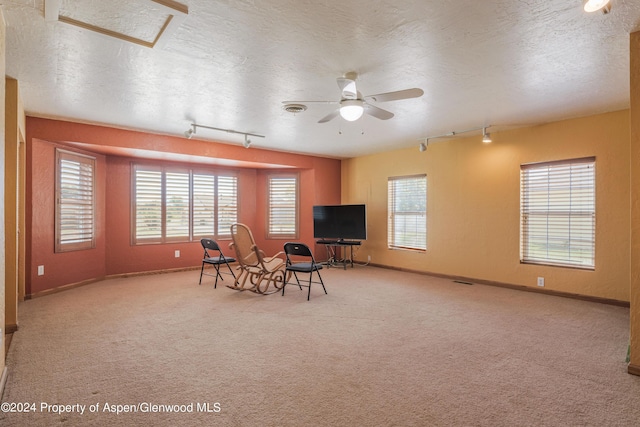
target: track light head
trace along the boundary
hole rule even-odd
[[[483,135],[482,142],[485,143],[491,143],[492,141],[490,134],[491,133],[487,133],[486,128],[487,127],[483,127]]]
[[[419,151],[422,152],[426,151],[427,147],[425,143],[420,143],[419,146]]]
[[[191,139],[194,133],[195,133],[195,129],[193,125],[192,125],[188,130],[184,132],[184,136],[188,139]]]
[[[251,144],[251,140],[249,139],[247,134],[245,134],[245,139],[243,145],[246,148],[250,148]]]

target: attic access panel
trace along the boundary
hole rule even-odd
[[[154,47],[166,39],[184,20],[188,13],[188,6],[169,0],[118,0],[106,2],[99,0],[87,0],[80,2],[69,0],[45,0],[45,20],[50,21],[57,21],[72,25],[104,35],[150,48]]]

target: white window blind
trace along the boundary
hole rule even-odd
[[[521,262],[593,269],[595,265],[595,158],[586,158],[521,166]]]
[[[193,235],[202,237],[215,235],[215,175],[193,174]]]
[[[230,229],[232,224],[237,222],[238,213],[237,198],[237,177],[233,176],[217,176],[217,226],[217,235],[219,236],[230,237],[231,234]]]
[[[269,201],[268,206],[268,238],[289,237],[297,237],[297,182],[298,180],[296,176],[273,176],[269,177],[268,194]]]
[[[395,249],[426,250],[427,228],[426,223],[426,204],[427,198],[426,175],[398,177],[388,178],[388,247]]]
[[[61,252],[94,248],[95,244],[95,158],[56,149],[56,207],[55,218],[56,237],[55,252]]]
[[[135,165],[133,202],[134,228],[132,235],[133,244],[162,243],[170,241],[192,241],[204,237],[216,238],[230,236],[230,225],[237,220],[237,176],[218,176],[212,173],[198,172],[142,165]]]
[[[150,241],[158,241],[162,238],[163,234],[162,220],[163,216],[162,207],[162,172],[159,170],[150,170],[135,168],[135,198],[134,202],[135,218],[135,238],[136,242]]]
[[[178,238],[182,240],[188,239],[190,235],[190,185],[189,181],[190,177],[189,173],[169,172],[165,172],[165,183],[166,187],[165,194],[166,218],[166,235],[167,239]]]

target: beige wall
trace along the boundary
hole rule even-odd
[[[630,293],[631,307],[630,311],[631,335],[631,358],[629,368],[629,372],[640,375],[640,32],[635,32],[630,36],[631,84],[631,135],[630,139],[631,179],[631,252],[630,262],[631,266]]]
[[[18,82],[14,79],[6,78],[5,125],[5,195],[4,200],[5,218],[5,332],[16,332],[18,323],[19,277],[19,235],[18,231],[19,211],[19,182],[21,169],[20,164],[20,141],[24,140],[25,128],[24,111],[19,97]]]
[[[5,238],[4,219],[4,209],[0,209],[0,301],[5,301],[5,255],[4,242]],[[5,76],[5,47],[6,31],[4,17],[0,7],[0,76]],[[4,373],[5,361],[4,341],[5,325],[5,311],[4,304],[0,304],[0,373]],[[4,204],[4,143],[0,148],[0,199]],[[4,141],[5,129],[5,103],[0,101],[0,141]],[[5,100],[5,80],[3,77],[0,81],[0,99]],[[0,386],[2,385],[0,379]]]
[[[342,203],[367,203],[368,238],[359,251],[357,259],[365,262],[370,255],[372,263],[419,271],[534,287],[538,277],[545,277],[545,289],[618,300],[629,301],[629,252],[630,246],[629,223],[629,110],[491,134],[493,144],[482,144],[480,135],[447,140],[431,141],[426,152],[419,152],[417,141],[414,147],[344,161],[342,168]],[[520,164],[577,158],[596,155],[596,271],[520,264],[519,259],[519,240]],[[386,241],[387,197],[387,177],[427,173],[427,252],[423,253],[388,249]]]

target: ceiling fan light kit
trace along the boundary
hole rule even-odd
[[[610,0],[583,0],[583,7],[585,11],[590,13],[595,12],[601,10],[604,15],[610,12],[611,8]]]
[[[341,102],[340,112],[340,116],[344,119],[348,121],[355,121],[361,118],[364,112],[363,101],[355,99],[357,100],[345,100]]]

